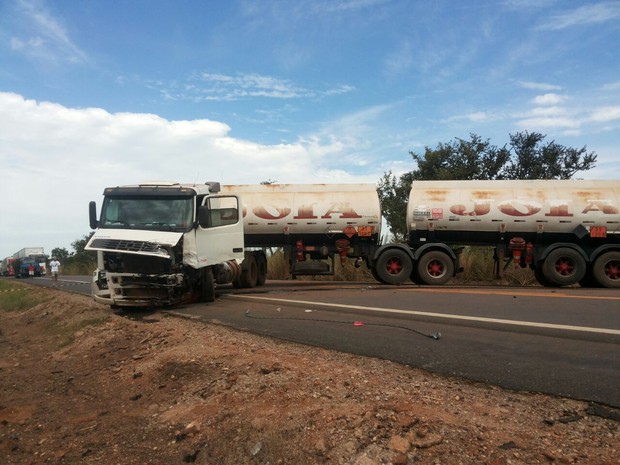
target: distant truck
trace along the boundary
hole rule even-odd
[[[413,183],[407,208],[408,242],[381,244],[381,212],[375,184],[257,185],[184,184],[165,182],[106,188],[99,220],[94,201],[90,205],[90,223],[95,232],[85,248],[97,252],[98,266],[94,274],[93,293],[96,300],[117,307],[172,305],[191,300],[214,301],[216,284],[231,283],[237,287],[253,287],[264,283],[267,273],[267,249],[282,247],[289,261],[291,274],[334,274],[335,256],[366,264],[377,281],[387,284],[401,284],[409,281],[430,285],[446,284],[461,269],[459,258],[464,245],[494,246],[497,275],[508,261],[532,269],[542,285],[565,286],[575,284],[620,287],[620,183],[616,181],[419,181]]]
[[[31,254],[33,255],[25,256],[14,260],[14,267],[15,277],[19,278],[40,277],[46,275],[46,264],[47,256],[44,254]]]
[[[27,247],[19,250],[19,251],[14,253],[13,256],[15,259],[19,259],[31,256],[36,256],[45,255],[44,248],[42,247]]]
[[[3,276],[15,276],[14,263],[15,260],[13,256],[9,256],[9,257],[4,258],[0,264],[0,275]]]

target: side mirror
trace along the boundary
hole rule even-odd
[[[203,228],[210,228],[212,224],[211,210],[208,206],[204,205],[198,208],[198,221],[199,225]]]
[[[89,203],[89,214],[90,228],[93,229],[97,229],[99,225],[99,221],[97,219],[96,206],[96,202],[92,201],[90,202]]]

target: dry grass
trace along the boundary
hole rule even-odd
[[[529,286],[538,284],[531,269],[516,266],[512,263],[507,266],[501,279],[494,278],[493,247],[466,247],[460,257],[461,265],[465,270],[456,277],[457,282],[470,284],[507,285]],[[334,266],[334,275],[303,276],[298,278],[320,281],[352,281],[375,282],[370,271],[363,263],[359,268],[355,268],[353,259],[346,259],[343,266],[340,258],[336,257],[334,265],[329,260],[330,266]],[[268,279],[275,280],[281,280],[290,279],[289,268],[282,250],[278,250],[268,256]]]

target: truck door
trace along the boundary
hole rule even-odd
[[[198,212],[198,225],[196,233],[196,239],[197,257],[199,266],[212,265],[234,259],[244,259],[244,231],[239,199],[237,196],[210,196],[205,198]]]

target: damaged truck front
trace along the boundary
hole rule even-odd
[[[97,252],[97,266],[93,278],[93,295],[95,300],[113,307],[143,307],[166,306],[198,300],[214,301],[216,283],[241,282],[244,240],[239,198],[234,195],[219,195],[219,182],[196,185],[157,182],[137,185],[106,188],[100,216],[97,220],[95,201],[89,204],[90,228],[97,229],[85,248]]]

